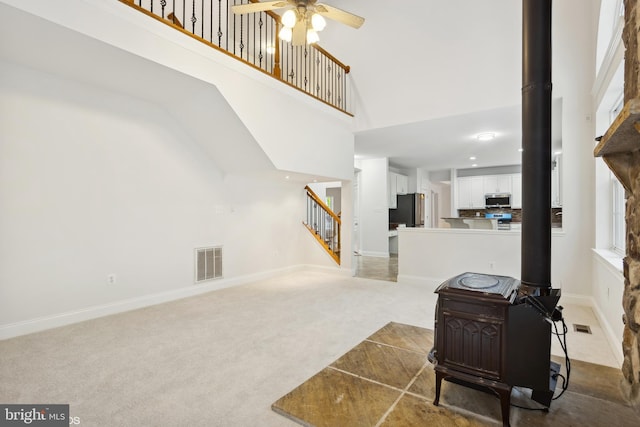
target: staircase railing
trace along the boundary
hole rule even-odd
[[[341,219],[306,185],[307,197],[307,202],[306,219],[303,223],[336,262],[340,265],[341,231]]]
[[[230,7],[234,5],[259,2],[257,0],[118,0],[153,18],[158,20],[216,49],[220,50],[325,103],[351,116],[351,98],[347,76],[351,68],[345,65],[318,45],[293,46],[289,43],[279,39],[278,34],[281,27],[280,15],[270,11],[241,15],[234,14]]]

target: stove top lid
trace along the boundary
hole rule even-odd
[[[512,302],[515,298],[520,281],[512,277],[477,273],[467,272],[447,280],[438,287],[435,292],[439,293],[446,290],[452,290],[466,292],[480,292],[489,296],[491,295],[500,296]]]

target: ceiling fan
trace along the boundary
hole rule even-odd
[[[329,5],[319,3],[315,0],[283,0],[279,1],[270,1],[244,4],[232,6],[232,11],[236,14],[242,14],[253,13],[278,9],[287,9],[282,16],[281,20],[283,27],[279,33],[280,38],[291,43],[296,46],[315,43],[320,40],[317,33],[326,27],[326,22],[323,17],[329,18],[357,29],[364,23],[364,18]]]

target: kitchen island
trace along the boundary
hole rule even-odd
[[[449,224],[450,228],[463,229],[489,229],[489,230],[498,228],[498,220],[493,218],[477,217],[443,217],[442,220]]]

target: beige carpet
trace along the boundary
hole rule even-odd
[[[432,365],[426,360],[433,343],[433,331],[424,328],[391,322],[366,339],[327,367],[271,405],[273,410],[305,426],[324,427],[347,426],[487,426],[502,425],[499,400],[495,396],[445,381],[442,387],[440,406],[432,405],[435,394],[435,377]],[[512,407],[510,419],[512,426],[607,426],[614,420],[615,426],[639,426],[640,420],[622,396],[619,387],[622,376],[618,369],[573,360],[570,389],[560,399],[553,401],[549,412],[533,411]],[[540,407],[519,390],[514,390],[511,403],[526,407]]]

